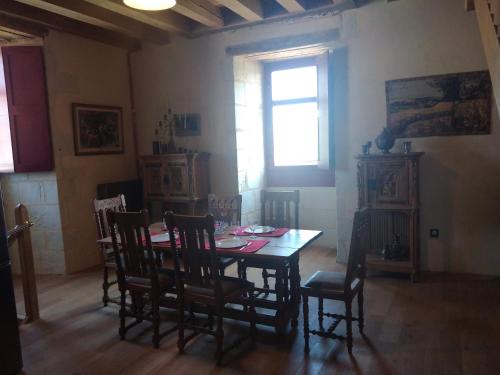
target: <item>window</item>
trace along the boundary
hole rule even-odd
[[[265,66],[264,87],[266,154],[266,169],[269,186],[334,186],[334,174],[330,162],[333,144],[330,140],[332,132],[327,131],[332,128],[329,114],[328,85],[329,87],[327,55],[318,57],[298,59],[267,63]]]
[[[0,173],[14,172],[14,166],[11,139],[9,120],[9,116],[7,100],[6,85],[5,81],[2,57],[0,49]]]

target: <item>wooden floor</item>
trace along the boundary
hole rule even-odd
[[[227,357],[225,367],[217,368],[213,359],[215,347],[212,337],[201,336],[189,344],[184,355],[177,355],[175,334],[164,339],[159,350],[153,349],[150,343],[151,331],[147,322],[131,330],[126,342],[118,341],[117,307],[101,307],[101,276],[99,272],[90,272],[66,277],[39,277],[39,289],[42,321],[21,326],[25,374],[219,374],[402,374],[500,374],[500,281],[495,279],[477,280],[459,280],[441,277],[427,278],[416,284],[410,284],[406,278],[382,277],[369,277],[365,292],[366,338],[361,337],[355,328],[353,359],[349,357],[344,343],[316,337],[311,338],[311,355],[305,356],[303,352],[302,321],[298,332],[290,332],[286,339],[278,339],[271,329],[260,327],[257,348],[253,351],[244,346]],[[303,252],[301,260],[301,273],[303,280],[317,269],[343,269],[336,263],[332,251],[313,247]],[[227,335],[233,337],[246,327],[234,322],[228,324]],[[311,303],[311,324],[315,324],[316,303]],[[330,310],[344,311],[340,304],[325,304]]]

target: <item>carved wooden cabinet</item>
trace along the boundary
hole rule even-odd
[[[382,154],[362,155],[358,156],[358,187],[359,191],[358,204],[360,209],[366,208],[370,210],[371,221],[370,250],[367,256],[367,265],[368,269],[406,273],[410,274],[412,281],[416,278],[419,268],[419,160],[423,153],[410,153],[406,154]]]
[[[153,213],[155,210],[153,206],[154,202],[160,202],[160,210],[171,209],[177,212],[194,214],[200,204],[206,204],[207,197],[210,189],[209,180],[209,153],[184,153],[182,154],[171,154],[146,156],[140,157],[140,173],[143,183],[144,200],[149,210]]]

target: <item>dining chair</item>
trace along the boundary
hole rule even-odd
[[[117,268],[118,283],[120,294],[120,326],[119,331],[120,339],[124,340],[127,331],[144,320],[150,321],[153,326],[152,340],[154,347],[158,349],[161,338],[177,329],[177,325],[160,333],[160,304],[165,300],[176,297],[167,297],[167,293],[176,294],[174,270],[165,269],[161,267],[161,257],[153,251],[149,229],[149,216],[147,210],[138,212],[109,212],[113,247]],[[145,296],[149,297],[150,311],[145,313]],[[132,304],[127,307],[126,300],[127,291],[132,296]],[[126,317],[132,317],[136,320],[126,326]]]
[[[126,204],[124,195],[120,194],[115,197],[104,199],[94,199],[93,203],[94,211],[94,216],[97,228],[98,241],[111,235],[110,230],[110,226],[108,220],[108,211],[125,212],[126,210]],[[109,302],[119,304],[119,302],[109,297],[109,288],[113,285],[117,283],[116,279],[109,282],[109,276],[110,270],[116,271],[116,263],[112,246],[105,244],[99,244],[102,253],[103,263],[103,282],[102,286],[103,290],[103,295],[102,299],[104,306],[107,306]]]
[[[300,190],[286,191],[273,191],[261,190],[261,225],[266,225],[278,228],[283,227],[297,229],[299,228],[299,208]],[[269,284],[269,278],[276,278],[276,269],[273,274],[269,272],[270,267],[262,267],[262,263],[256,263],[251,261],[245,260],[240,267],[242,277],[246,278],[246,268],[262,268],[262,272],[263,284],[263,288],[255,288],[259,292],[263,292],[266,298],[270,293],[275,293],[275,290],[271,290]],[[289,269],[287,267],[287,275],[285,279],[285,286],[287,286]]]
[[[226,223],[230,226],[241,226],[241,216],[242,196],[238,194],[233,196],[218,196],[214,194],[208,194],[208,213],[211,214],[216,222],[221,222]],[[221,275],[224,276],[226,268],[238,261],[232,257],[219,257],[219,270]]]
[[[254,284],[246,280],[234,277],[221,276],[219,272],[219,264],[214,235],[214,219],[211,214],[204,217],[194,216],[178,215],[168,212],[164,218],[171,237],[178,231],[179,239],[173,244],[175,277],[179,296],[178,315],[178,351],[183,354],[186,343],[200,333],[211,335],[215,337],[217,346],[215,355],[218,365],[222,364],[223,357],[228,351],[248,339],[255,345],[256,327],[256,317],[254,301]],[[231,345],[224,347],[224,337],[223,322],[224,308],[227,303],[244,305],[242,311],[250,323],[250,330],[249,335],[242,337]],[[194,305],[203,305],[208,311],[208,324],[199,324],[194,320],[184,320],[184,312]],[[185,336],[185,329],[193,331],[190,335]],[[216,315],[216,328],[212,326]],[[183,267],[183,273],[181,273],[181,263]]]
[[[303,300],[304,335],[305,343],[305,351],[309,351],[309,334],[335,339],[346,340],[349,354],[352,354],[352,321],[358,321],[359,332],[363,335],[364,323],[363,297],[365,272],[365,262],[366,252],[370,242],[370,221],[369,210],[365,209],[355,213],[349,254],[346,273],[318,271],[309,278],[301,288],[301,293]],[[309,310],[308,301],[309,297],[318,297],[318,320],[319,330],[309,330]],[[345,303],[345,315],[324,312],[323,303],[325,299],[340,301]],[[346,323],[346,336],[339,335],[333,332],[343,319]],[[358,317],[352,317],[352,301],[357,296],[358,300]],[[333,318],[333,322],[328,329],[324,330],[323,317]]]

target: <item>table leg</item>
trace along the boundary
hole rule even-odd
[[[292,327],[295,328],[298,326],[298,320],[300,304],[301,297],[300,292],[300,280],[299,259],[299,255],[297,252],[296,256],[292,257],[289,262],[290,266],[290,293],[291,297],[290,299],[290,303],[293,309],[292,322]]]
[[[276,298],[277,308],[275,316],[277,321],[275,326],[277,334],[284,334],[286,327],[287,320],[285,311],[286,307],[285,298],[286,290],[284,282],[285,280],[286,264],[279,264],[276,268],[275,288],[276,292]]]

